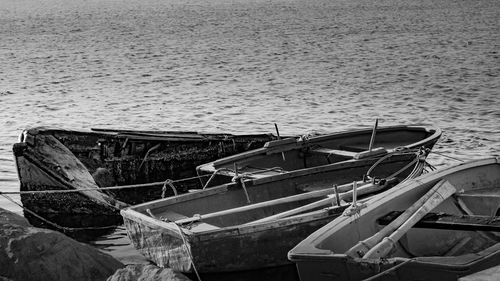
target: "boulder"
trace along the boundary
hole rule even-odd
[[[154,265],[148,264],[135,264],[133,265],[129,265],[125,268],[117,270],[114,275],[108,278],[107,281],[191,281],[187,277],[182,274],[172,270],[168,268],[161,268]]]
[[[0,276],[1,280],[12,280],[16,281],[33,280],[49,280],[53,281],[62,280],[105,280],[118,269],[125,266],[111,256],[92,247],[76,241],[59,232],[33,227],[21,216],[0,208]]]

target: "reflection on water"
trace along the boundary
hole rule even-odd
[[[438,169],[459,162],[453,159],[469,159],[500,154],[500,103],[498,98],[500,67],[500,0],[465,1],[447,0],[440,1],[348,0],[254,0],[181,1],[177,0],[80,0],[70,1],[0,0],[0,107],[0,188],[4,191],[19,190],[11,148],[22,128],[41,125],[74,128],[100,127],[132,129],[190,130],[235,133],[274,132],[273,122],[279,124],[281,134],[305,133],[312,130],[322,133],[371,126],[377,117],[382,125],[409,124],[433,124],[441,127],[445,133],[428,160]],[[95,243],[115,255],[134,254],[124,236],[114,233]],[[0,197],[1,207],[19,212],[20,208]]]

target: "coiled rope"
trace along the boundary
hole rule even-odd
[[[392,156],[397,155],[404,155],[415,154],[418,156],[407,165],[398,171],[393,174],[389,177],[388,178],[394,177],[395,176],[407,169],[416,162],[419,161],[421,153],[426,156],[427,152],[420,149],[407,149],[403,147],[404,148],[396,148],[395,151],[389,153],[385,155],[375,162],[369,169],[366,174],[366,177],[370,178],[370,175],[373,170],[381,163]]]

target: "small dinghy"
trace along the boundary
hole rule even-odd
[[[378,121],[372,129],[354,130],[307,138],[308,137],[282,139],[267,143],[261,148],[224,158],[202,165],[197,168],[199,174],[211,174],[220,177],[225,176],[231,178],[237,175],[249,178],[261,178],[273,175],[291,172],[297,170],[347,161],[356,161],[368,158],[381,157],[398,149],[427,148],[432,148],[441,135],[441,129],[418,126],[394,126],[378,128]]]
[[[137,249],[146,257],[158,265],[183,272],[213,273],[243,271],[290,264],[286,257],[288,250],[308,235],[344,212],[349,205],[343,201],[357,201],[391,187],[401,180],[419,175],[422,171],[427,151],[404,150],[391,153],[382,159],[363,159],[356,161],[338,163],[257,179],[247,179],[129,207],[121,211],[129,237]],[[362,209],[362,203],[354,205]],[[352,189],[356,180],[356,191]]]
[[[23,206],[44,218],[64,226],[78,227],[112,225],[117,223],[111,217],[121,220],[119,209],[130,204],[136,204],[172,195],[176,192],[182,193],[191,188],[202,188],[201,181],[197,178],[172,184],[171,180],[182,179],[196,176],[196,166],[206,162],[245,151],[262,147],[266,142],[277,139],[271,134],[240,135],[222,134],[203,134],[192,132],[142,131],[101,129],[77,130],[54,129],[40,127],[26,130],[20,135],[20,141],[13,146],[14,156],[17,167]],[[27,213],[32,222],[37,224],[31,213]]]
[[[403,281],[420,280],[456,280],[460,277],[500,264],[500,173],[500,158],[490,158],[470,162],[427,174],[400,184],[392,189],[366,202],[367,207],[355,216],[340,216],[305,239],[289,252],[288,256],[290,260],[296,263],[301,281],[342,280],[399,280]]]

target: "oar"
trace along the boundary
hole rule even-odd
[[[397,218],[378,232],[372,236],[364,240],[359,242],[348,250],[345,254],[352,257],[362,257],[373,247],[380,242],[383,238],[387,236],[395,230],[402,224],[416,211],[426,202],[427,202],[432,195],[443,185],[444,181],[441,181],[438,183],[423,196],[410,207],[406,210]]]
[[[373,145],[375,138],[376,133],[378,125],[378,119],[377,117],[375,124],[373,128],[371,137],[369,145],[369,147],[368,151],[372,151]]]
[[[335,188],[327,188],[319,190],[303,193],[286,197],[277,198],[272,200],[255,203],[230,209],[227,209],[206,214],[198,215],[192,217],[176,220],[175,223],[179,224],[190,223],[196,221],[232,214],[243,212],[260,208],[272,206],[280,204],[293,202],[310,199],[316,198],[335,193]],[[339,190],[349,189],[353,184],[346,184],[338,187]]]
[[[456,188],[447,181],[441,182],[438,183],[438,187],[435,191],[425,203],[414,213],[396,230],[389,236],[382,239],[382,241],[375,246],[364,255],[363,258],[379,258],[387,256],[391,252],[394,247],[396,242],[412,227],[429,212],[440,204],[456,192]]]
[[[248,224],[261,223],[270,221],[278,219],[295,215],[304,212],[309,211],[314,209],[331,203],[335,203],[332,198],[325,198],[315,202],[286,211],[270,216],[257,220],[247,223]],[[389,180],[383,185],[376,184],[372,183],[366,184],[362,186],[357,189],[357,195],[364,195],[379,191],[383,189],[388,185],[394,183],[395,179]],[[350,200],[353,196],[353,192],[347,191],[349,192],[337,193],[335,194],[337,198],[337,203],[341,200]]]
[[[280,136],[278,127],[276,123],[274,123],[275,128],[278,140],[282,139],[281,138]],[[283,161],[287,161],[286,160],[284,152],[281,152]]]

